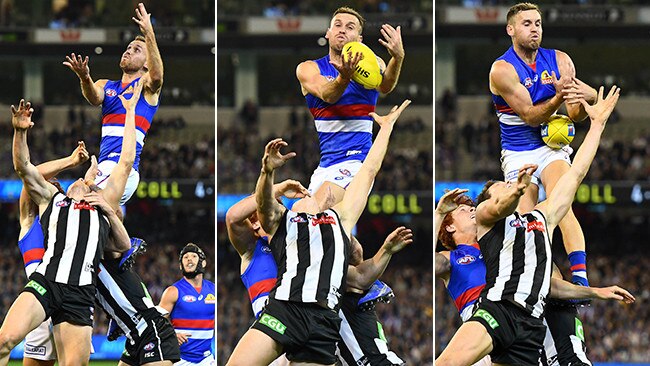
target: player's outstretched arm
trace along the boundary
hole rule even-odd
[[[498,60],[493,64],[489,74],[489,80],[491,92],[504,98],[507,103],[520,118],[528,125],[535,127],[547,122],[551,115],[554,114],[564,101],[563,91],[566,83],[570,83],[570,78],[563,75],[559,81],[553,70],[552,75],[552,79],[556,88],[556,95],[545,101],[534,105],[530,96],[525,86],[521,84],[517,73],[512,65],[502,60]]]
[[[379,43],[385,47],[391,56],[391,58],[385,68],[382,81],[378,88],[381,93],[386,94],[390,93],[395,87],[397,84],[405,54],[402,41],[401,32],[401,26],[394,28],[388,24],[383,24],[380,31],[384,39],[379,39]]]
[[[51,198],[57,190],[54,186],[48,183],[39,172],[37,168],[30,162],[30,155],[27,140],[27,132],[34,124],[31,120],[33,110],[30,103],[21,99],[18,108],[11,106],[12,114],[12,124],[14,131],[12,150],[12,157],[15,170],[23,182],[28,193],[33,202],[40,206],[48,204]]]
[[[500,190],[478,205],[476,209],[476,223],[483,227],[488,227],[500,220],[514,213],[517,207],[520,198],[525,192],[530,183],[533,174],[539,166],[532,164],[526,164],[519,169],[517,182],[501,183],[506,185],[504,189]]]
[[[110,237],[111,236],[113,240],[109,240],[105,248],[105,251],[122,253],[128,251],[131,247],[130,238],[126,229],[118,216],[110,204],[105,199],[102,195],[96,192],[91,192],[84,195],[84,200],[92,205],[100,208],[108,220],[111,227]]]
[[[434,225],[434,232],[436,236],[439,235],[442,223],[446,215],[454,210],[459,206],[458,202],[459,197],[468,191],[468,189],[456,188],[447,192],[442,196],[437,205],[435,210]]]
[[[73,52],[70,56],[66,56],[66,60],[63,64],[72,70],[80,79],[80,84],[83,96],[91,105],[96,106],[101,105],[104,99],[104,91],[103,89],[107,81],[106,79],[101,79],[94,82],[91,77],[88,64],[89,58],[87,55],[84,59],[81,55],[76,55]]]
[[[402,226],[396,229],[388,235],[383,244],[375,255],[371,258],[362,262],[356,266],[349,266],[346,281],[348,286],[361,290],[366,290],[382,275],[393,255],[412,243],[413,239],[412,230]]]
[[[145,87],[150,93],[155,94],[159,93],[162,87],[164,71],[163,63],[151,21],[151,14],[148,13],[143,3],[139,3],[137,8],[135,10],[136,16],[132,18],[134,22],[138,24],[140,30],[145,38],[147,57],[148,75],[145,80]]]
[[[629,304],[635,302],[634,296],[626,290],[617,286],[611,286],[603,288],[589,287],[575,285],[565,280],[555,278],[551,278],[551,287],[549,296],[553,298],[566,300],[581,299],[609,299],[622,301]]]
[[[274,234],[279,224],[283,214],[286,208],[276,201],[273,193],[274,171],[285,164],[288,160],[296,156],[296,152],[291,152],[284,155],[280,153],[280,149],[288,145],[282,138],[276,138],[268,143],[265,148],[265,152],[262,161],[262,168],[256,186],[255,196],[260,223],[266,232],[270,235]]]
[[[380,129],[374,141],[370,150],[359,171],[355,176],[347,188],[342,201],[335,205],[334,210],[339,214],[343,227],[346,231],[346,233],[350,233],[364,209],[373,182],[380,169],[385,156],[393,129],[395,123],[403,111],[412,101],[406,100],[399,107],[395,105],[387,116],[380,116],[373,112],[370,113],[373,119],[380,125]]]
[[[139,81],[133,85],[133,93],[130,99],[127,100],[123,95],[118,95],[126,111],[123,141],[119,160],[108,179],[106,188],[103,190],[103,194],[108,203],[116,209],[118,209],[119,202],[124,193],[128,177],[132,169],[135,160],[136,150],[135,117],[135,109],[141,94],[143,83]]]
[[[553,230],[569,210],[578,187],[586,175],[597,151],[600,140],[608,119],[616,105],[620,95],[620,88],[613,86],[610,90],[606,98],[603,98],[604,92],[604,87],[600,87],[596,104],[590,105],[583,99],[581,102],[588,114],[591,120],[590,128],[575,156],[572,166],[559,180],[555,188],[549,196],[548,200],[538,205],[546,214],[549,231],[552,232]]]

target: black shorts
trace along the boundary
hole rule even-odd
[[[483,325],[492,338],[493,349],[490,355],[493,363],[519,365],[529,365],[538,366],[546,330],[542,320],[533,317],[524,310],[518,306],[506,301],[493,302],[482,297],[475,305],[474,314],[466,321],[477,321]]]
[[[51,317],[54,325],[65,322],[77,325],[86,326],[93,326],[93,319],[95,296],[95,285],[80,286],[70,285],[54,282],[47,279],[39,273],[35,272],[29,277],[29,281],[22,291],[34,294],[43,307],[46,315],[46,319]]]
[[[575,305],[565,301],[550,299],[545,308],[545,319],[552,337],[552,341],[555,347],[557,360],[560,365],[589,365],[584,361],[588,361],[583,327],[578,315]],[[554,355],[550,355],[545,352],[542,358],[552,361]]]
[[[120,359],[120,361],[132,366],[166,360],[176,362],[180,360],[180,351],[175,331],[168,319],[162,316],[147,321],[148,326],[140,337],[134,342],[127,340],[124,351]]]
[[[361,365],[384,366],[404,365],[404,361],[389,350],[386,338],[381,324],[374,309],[370,311],[360,311],[358,305],[359,300],[364,294],[346,293],[342,296],[341,303],[341,308],[339,314],[342,320],[341,329],[340,333],[342,341],[338,343],[339,352],[344,361],[349,365]],[[382,350],[377,346],[383,343]],[[356,357],[353,354],[360,355]]]
[[[281,301],[271,298],[258,318],[251,327],[263,332],[282,345],[288,360],[299,362],[311,362],[325,364],[334,364],[337,359],[335,355],[336,344],[339,339],[340,318],[335,311],[321,307],[316,304]]]

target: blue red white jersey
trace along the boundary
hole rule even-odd
[[[118,96],[122,94],[129,99],[133,91],[133,84],[141,78],[138,78],[127,84],[123,84],[121,80],[113,81],[108,81],[104,87],[104,100],[102,106],[102,138],[100,144],[99,162],[106,160],[118,161],[122,149],[122,145],[126,115],[126,111],[121,101]],[[139,165],[140,155],[148,132],[155,114],[158,109],[159,104],[155,106],[149,105],[145,99],[143,91],[135,109],[136,139],[136,154],[133,167],[137,172]]]
[[[555,72],[557,79],[561,77],[557,63],[555,50],[539,48],[534,65],[530,65],[523,61],[516,53],[511,46],[498,60],[503,60],[509,63],[515,68],[521,84],[527,89],[534,105],[552,98],[556,93],[552,78],[552,72]],[[514,151],[528,151],[536,149],[545,145],[541,138],[541,126],[533,127],[526,124],[512,109],[502,97],[492,94],[492,98],[500,124],[502,149]]]
[[[177,333],[185,333],[190,334],[189,340],[180,346],[181,358],[190,362],[197,363],[212,354],[211,347],[212,339],[214,338],[215,318],[215,306],[216,302],[215,293],[215,284],[207,280],[203,280],[201,290],[199,293],[184,277],[172,285],[178,289],[178,299],[170,315],[171,322]]]
[[[471,310],[472,306],[477,300],[486,283],[485,275],[486,269],[478,244],[468,245],[462,244],[457,246],[457,249],[450,251],[450,267],[451,267],[447,290],[452,298],[464,322],[471,316]]]
[[[310,94],[305,96],[308,107],[315,120],[315,124],[319,139],[321,158],[319,166],[326,167],[349,160],[365,160],[372,143],[372,134],[373,120],[367,113],[374,112],[379,94],[377,90],[370,90],[351,80],[340,99],[335,104],[330,104]],[[319,66],[320,74],[333,81],[339,75],[338,70],[331,65],[329,55],[314,61]]]
[[[17,242],[23,259],[27,276],[28,277],[33,273],[41,262],[42,262],[45,250],[44,243],[44,237],[40,222],[39,216],[36,216],[28,232]]]
[[[248,292],[255,317],[258,318],[263,309],[266,304],[270,292],[275,286],[277,279],[277,266],[268,242],[268,237],[258,238],[251,260],[245,271],[241,274],[241,278]]]

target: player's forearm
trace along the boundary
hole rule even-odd
[[[320,89],[320,98],[326,102],[332,104],[336,103],[341,97],[345,91],[351,80],[342,78],[340,75],[337,78],[324,84]]]
[[[380,85],[379,89],[381,93],[386,94],[390,93],[394,89],[397,84],[401,71],[403,61],[403,57],[399,58],[395,57],[392,57],[389,62],[384,72],[382,82]]]
[[[545,123],[549,120],[550,116],[554,114],[564,101],[562,96],[560,94],[556,94],[555,96],[550,99],[536,105],[530,106],[524,114],[520,116],[524,121],[527,125],[534,127],[540,126],[541,124]]]
[[[36,166],[39,172],[46,180],[51,178],[57,175],[61,172],[67,169],[73,168],[75,165],[70,156],[62,158],[45,162]]]
[[[129,170],[133,165],[135,160],[136,150],[135,118],[135,110],[127,110],[125,118],[124,135],[123,134],[122,150],[120,154],[119,163],[124,166],[128,166]]]
[[[595,293],[591,287],[578,286],[561,279],[551,278],[551,286],[549,296],[553,298],[565,300],[578,299],[596,298]]]
[[[255,197],[260,223],[265,231],[269,232],[272,224],[271,221],[273,217],[275,199],[273,193],[274,169],[270,172],[266,172],[262,169],[256,185]]]
[[[149,70],[148,70],[150,79],[155,89],[159,89],[162,85],[164,70],[163,63],[154,32],[152,31],[145,35],[147,55],[147,59]]]
[[[80,79],[80,84],[83,96],[91,105],[96,106],[100,105],[103,102],[98,91],[95,87],[94,83],[89,74],[88,76]]]
[[[26,169],[30,162],[30,156],[29,149],[27,143],[27,130],[20,130],[14,129],[14,132],[12,148],[12,157],[15,171],[21,178],[26,173]]]
[[[446,214],[441,213],[437,210],[435,211],[434,224],[434,233],[436,236],[436,238],[439,234],[442,223],[446,215]]]
[[[377,253],[373,257],[362,262],[356,268],[358,275],[355,282],[352,286],[361,290],[365,290],[369,288],[375,280],[376,280],[382,275],[391,259],[392,255],[382,246]]]
[[[446,276],[449,273],[450,269],[450,265],[449,261],[444,255],[437,253],[435,255],[435,276],[438,277]]]
[[[251,195],[238,202],[229,209],[226,214],[226,223],[229,225],[234,225],[241,224],[255,212],[257,208],[256,198],[255,195]]]
[[[508,216],[514,213],[516,209],[520,198],[525,192],[518,189],[517,190],[516,183],[513,183],[513,186],[510,191],[497,201],[495,208],[495,216],[499,218],[503,218]]]
[[[113,246],[110,250],[118,252],[124,252],[129,250],[131,246],[130,242],[130,238],[126,229],[115,212],[111,211],[109,212],[105,212],[111,226],[111,235],[113,239]]]

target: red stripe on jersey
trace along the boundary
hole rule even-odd
[[[481,292],[485,286],[483,283],[482,285],[469,289],[464,292],[454,300],[456,307],[460,311],[464,305],[471,301],[478,299]]]
[[[259,281],[250,286],[248,290],[250,300],[257,298],[261,293],[267,293],[271,291],[275,285],[277,280],[276,278],[272,278]]]
[[[495,105],[497,111],[503,113],[513,113],[513,109],[510,107],[506,105]]]
[[[33,249],[27,250],[23,255],[23,259],[25,264],[35,260],[42,261],[44,254],[44,248],[35,248]]]
[[[586,265],[584,264],[577,264],[570,267],[571,272],[572,271],[581,270],[586,270]]]
[[[123,126],[125,123],[126,114],[108,114],[103,117],[102,122],[103,125],[108,124],[118,124]],[[147,133],[151,125],[149,121],[144,117],[136,115],[135,118],[136,127],[142,130]]]
[[[368,113],[375,111],[375,106],[367,104],[354,104],[350,105],[333,105],[323,108],[310,108],[310,111],[314,117],[318,118],[319,117],[323,118],[332,117],[344,116],[345,117],[351,117],[368,116]]]
[[[171,322],[175,328],[182,328],[203,329],[214,329],[215,324],[214,320],[184,319],[173,319]]]

